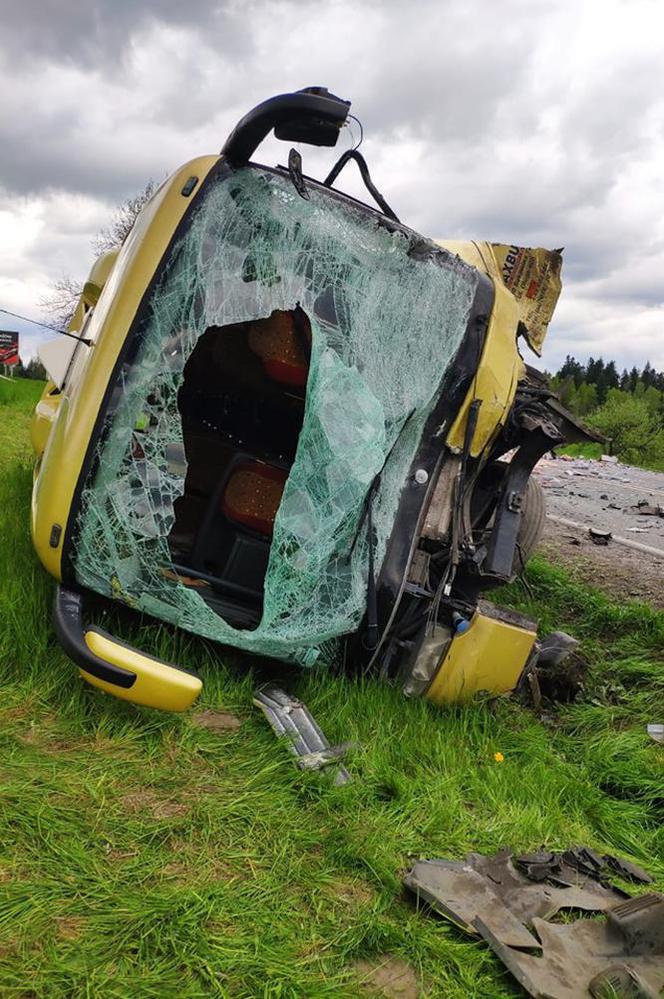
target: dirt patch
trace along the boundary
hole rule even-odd
[[[73,941],[78,939],[84,931],[86,923],[85,919],[81,917],[71,916],[64,916],[60,917],[56,917],[57,933],[58,938],[64,940]]]
[[[207,884],[216,883],[228,884],[240,880],[240,874],[227,863],[222,861],[204,862],[194,857],[186,858],[171,861],[162,867],[159,876],[164,879],[173,880],[179,885],[184,885],[202,881]]]
[[[332,896],[332,901],[338,904],[354,907],[366,905],[374,902],[376,898],[376,893],[372,887],[365,882],[361,881],[342,881],[340,880],[330,887],[329,891]]]
[[[36,699],[33,694],[26,698],[25,702],[8,708],[0,709],[0,715],[5,723],[18,720],[23,720],[35,714],[35,705]]]
[[[421,987],[415,972],[406,962],[386,954],[382,957],[370,960],[359,960],[353,964],[352,969],[366,992],[391,999],[418,999],[422,994]]]
[[[639,600],[664,610],[664,557],[652,556],[633,550],[612,541],[606,546],[595,545],[585,531],[563,526],[547,520],[544,535],[538,549],[547,559],[564,567],[572,577],[583,583],[602,590],[618,601],[627,599]]]
[[[241,873],[223,856],[214,858],[209,856],[209,844],[201,844],[178,837],[172,837],[169,841],[172,858],[161,868],[158,877],[175,881],[179,886],[202,881],[206,883],[229,883],[242,879]]]
[[[114,848],[109,846],[109,847],[106,851],[106,855],[109,860],[114,863],[132,859],[138,855],[138,851],[130,851]]]
[[[178,817],[188,813],[188,805],[174,800],[161,798],[149,789],[143,789],[124,795],[121,800],[123,808],[128,814],[143,814],[148,813],[157,819]]]
[[[18,737],[23,744],[31,746],[48,753],[58,753],[75,751],[81,748],[80,742],[73,740],[64,740],[45,730],[32,726],[25,732],[18,735]]]
[[[161,870],[160,875],[162,878],[173,879],[179,883],[183,883],[191,881],[195,879],[197,874],[196,870],[186,863],[178,861],[173,861],[165,865]]]
[[[31,746],[47,754],[96,753],[103,756],[129,760],[136,759],[136,753],[130,753],[124,745],[117,740],[99,736],[90,737],[85,735],[64,737],[58,729],[58,718],[49,714],[31,719],[29,727],[15,736],[25,745]],[[15,717],[19,721],[21,716],[18,712]]]
[[[232,731],[238,730],[242,726],[242,721],[232,713],[208,709],[197,714],[192,717],[192,722],[199,727],[215,732]]]

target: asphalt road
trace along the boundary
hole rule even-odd
[[[559,457],[541,459],[534,472],[544,489],[547,502],[547,512],[551,515],[565,518],[661,550],[664,554],[664,517],[642,515],[631,508],[644,500],[651,506],[664,508],[664,473],[648,471],[626,465],[579,459],[568,460]]]

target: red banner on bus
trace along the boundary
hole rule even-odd
[[[18,332],[12,331],[4,331],[0,330],[0,364],[9,365],[9,366],[18,364],[19,360],[19,336]]]

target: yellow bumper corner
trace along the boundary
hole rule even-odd
[[[116,697],[141,705],[168,711],[182,712],[188,709],[198,696],[202,688],[202,680],[198,676],[149,656],[119,642],[95,629],[85,631],[85,643],[91,652],[100,659],[135,675],[136,679],[129,687],[123,687],[97,677],[79,667],[80,675],[92,685]]]

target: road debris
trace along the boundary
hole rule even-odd
[[[564,703],[572,703],[583,687],[588,664],[578,653],[579,641],[563,631],[555,631],[540,639],[537,644],[537,656],[528,675],[533,702],[536,712],[541,709],[543,699]]]
[[[648,547],[642,552],[656,558],[660,554],[664,559],[664,473],[627,466],[620,463],[561,456],[541,459],[534,472],[544,490],[550,519],[562,518],[568,527],[574,522],[586,532],[591,525],[611,532],[613,542],[621,543],[618,539],[622,537],[631,545],[637,544],[634,527],[644,528],[648,525]]]
[[[647,724],[647,732],[650,738],[654,741],[661,744],[664,743],[664,724],[654,723]]]
[[[664,517],[664,507],[660,505],[654,505],[645,500],[641,500],[630,508],[631,511],[641,516],[645,516]]]
[[[607,545],[612,539],[612,534],[610,531],[595,529],[597,528],[590,527],[588,533],[593,543],[597,545]]]

